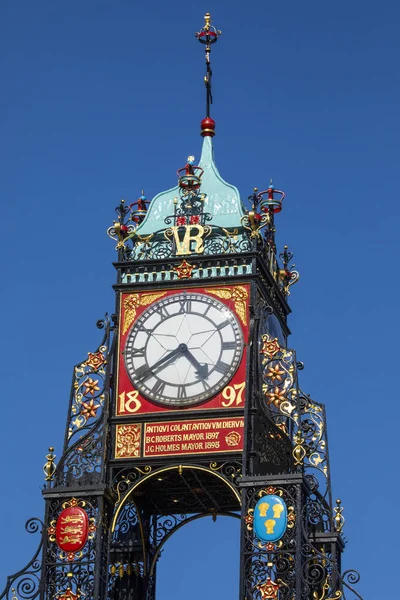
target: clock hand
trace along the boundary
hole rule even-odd
[[[184,355],[195,368],[197,374],[199,378],[204,379],[208,377],[208,364],[203,364],[203,365],[197,361],[197,360],[193,355],[187,347],[186,350],[182,353],[184,353]]]
[[[168,364],[174,360],[177,355],[181,354],[181,350],[179,346],[178,348],[172,351],[168,354],[160,359],[155,364],[144,369],[140,371],[139,379],[144,381],[151,375],[156,373],[160,370],[164,369]]]

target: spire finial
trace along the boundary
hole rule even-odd
[[[211,45],[217,42],[218,38],[221,34],[221,31],[216,29],[212,24],[212,21],[210,13],[206,13],[205,18],[205,23],[201,30],[195,34],[195,35],[199,42],[205,45],[206,73],[204,80],[206,88],[206,118],[202,120],[201,127],[202,129],[201,136],[211,136],[215,135],[214,128],[215,130],[215,122],[210,116],[210,107],[212,103],[212,89],[211,85],[212,73],[210,59]]]

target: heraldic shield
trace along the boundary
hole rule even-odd
[[[258,538],[266,542],[277,542],[285,533],[287,525],[287,508],[285,502],[278,495],[265,495],[257,503],[254,510],[254,531]]]

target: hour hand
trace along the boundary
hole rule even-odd
[[[197,360],[190,351],[188,348],[184,353],[185,356],[189,361],[195,368],[197,374],[200,379],[206,379],[208,376],[208,365],[207,363],[203,364],[199,363]]]

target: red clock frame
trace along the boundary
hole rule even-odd
[[[190,412],[213,409],[222,409],[243,408],[245,399],[247,344],[248,340],[249,304],[249,284],[231,285],[199,287],[186,289],[192,293],[204,294],[217,299],[224,304],[235,314],[242,329],[244,343],[244,349],[240,363],[235,374],[226,387],[217,394],[200,404],[183,407],[165,407],[154,403],[139,393],[132,384],[125,367],[123,352],[128,334],[135,322],[146,309],[152,304],[163,298],[182,292],[182,289],[173,289],[123,293],[120,300],[117,377],[117,392],[116,415],[131,417],[136,415],[171,413],[178,411]]]

